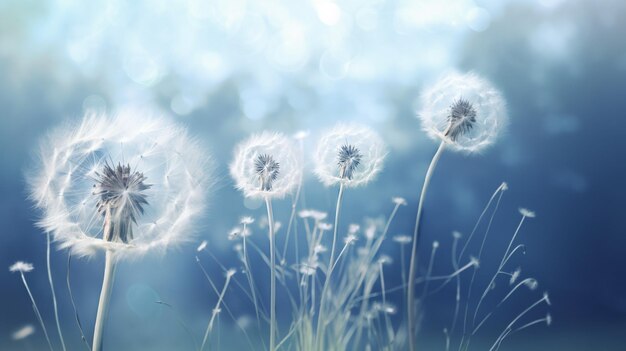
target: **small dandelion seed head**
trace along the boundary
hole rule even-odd
[[[543,298],[545,301],[547,305],[551,305],[551,301],[550,301],[548,292],[544,292],[543,294]]]
[[[31,263],[26,262],[22,261],[17,261],[9,267],[9,271],[14,273],[15,272],[19,272],[24,273],[31,272],[34,268],[33,264]]]
[[[359,166],[361,162],[362,157],[359,151],[354,145],[345,144],[340,147],[337,157],[337,164],[339,168],[339,177],[342,179],[352,180],[354,172]]]
[[[519,208],[519,211],[522,216],[529,218],[535,218],[536,215],[535,212],[525,208]]]
[[[35,333],[35,327],[32,325],[28,324],[19,329],[12,334],[12,339],[15,340],[22,340],[30,336]]]
[[[404,245],[408,244],[412,242],[412,238],[410,236],[406,235],[396,235],[393,237],[393,241],[402,245]]]
[[[357,239],[357,236],[353,234],[348,234],[344,239],[344,243],[347,245],[351,245],[355,243]]]
[[[386,155],[386,147],[379,136],[371,128],[355,124],[337,124],[335,127],[324,133],[318,142],[314,156],[314,171],[322,183],[327,186],[342,184],[349,187],[364,185],[375,178],[382,168],[384,159]]]
[[[473,73],[461,74],[454,72],[444,76],[422,94],[420,98],[420,110],[417,115],[421,120],[423,128],[432,139],[445,141],[452,149],[470,152],[477,152],[494,143],[497,137],[507,122],[507,114],[504,100],[500,92],[488,81]]]
[[[548,313],[545,318],[546,322],[546,325],[549,326],[551,325],[553,320],[552,321],[552,317],[551,314]]]
[[[239,238],[241,236],[242,232],[242,228],[238,227],[233,227],[228,233],[228,240],[235,240]]]
[[[315,210],[311,210],[311,217],[317,221],[321,221],[327,218],[328,214],[327,212],[323,212]]]
[[[250,216],[245,216],[240,219],[240,223],[243,225],[249,225],[253,223],[254,223],[254,218]]]
[[[452,235],[454,239],[458,239],[457,240],[462,238],[462,233],[458,231],[457,232],[456,230],[452,232]]]
[[[432,245],[433,249],[437,249],[439,246],[439,242],[437,241],[433,241]]]
[[[538,284],[539,285],[537,280],[533,278],[528,278],[524,281],[524,285],[525,285],[531,290],[535,290],[538,288]]]
[[[197,248],[197,252],[201,252],[201,251],[205,250],[208,244],[209,243],[205,240],[203,240],[199,245]]]
[[[393,259],[389,256],[387,255],[381,255],[378,260],[378,263],[381,264],[389,264],[393,263]]]
[[[507,182],[503,182],[501,185],[501,190],[504,191],[508,190],[509,188],[508,184]]]
[[[308,260],[301,264],[300,263],[299,271],[301,274],[311,276],[315,274],[319,264],[316,260]]]
[[[231,277],[236,274],[236,269],[232,268],[226,271],[226,275],[227,277]]]
[[[511,275],[509,282],[510,285],[514,284],[517,280],[521,274],[521,269],[519,266]]]
[[[406,206],[407,204],[407,200],[401,197],[393,197],[392,200],[393,203],[397,205]]]
[[[299,159],[292,140],[279,133],[264,132],[260,134],[253,135],[238,144],[235,150],[234,158],[230,165],[230,172],[235,182],[236,188],[242,191],[245,197],[262,199],[267,197],[276,198],[282,198],[293,190],[300,180],[302,171]]]
[[[314,247],[314,253],[317,254],[326,252],[327,250],[326,246],[324,246],[320,244],[319,244]]]
[[[480,267],[480,263],[478,258],[472,256],[471,255],[470,260],[471,265],[475,267],[476,269]]]

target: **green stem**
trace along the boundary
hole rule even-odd
[[[414,230],[408,281],[407,304],[408,328],[409,351],[416,351],[415,338],[415,325],[416,313],[414,304],[415,286],[415,279],[417,267],[417,257],[419,237],[419,226],[421,219],[425,196],[434,170],[445,148],[445,143],[443,140],[432,159],[428,168],[420,195]]]

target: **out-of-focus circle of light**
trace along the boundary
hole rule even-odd
[[[355,18],[357,26],[361,29],[365,31],[371,31],[377,29],[378,25],[378,14],[374,9],[370,8],[365,8],[358,11]]]
[[[266,116],[269,111],[269,106],[266,98],[262,94],[256,93],[251,90],[245,90],[240,93],[240,100],[241,108],[243,112],[246,117],[252,120],[258,120],[262,119]]]
[[[182,94],[178,94],[172,98],[170,105],[171,110],[179,116],[183,116],[187,115],[193,111],[194,105],[192,100],[186,96]]]
[[[329,1],[316,1],[315,5],[318,17],[322,23],[329,26],[333,26],[337,24],[341,19],[342,14],[341,9],[336,3]]]
[[[147,86],[151,86],[158,81],[160,73],[159,67],[155,60],[150,57],[147,53],[138,52],[136,53],[131,53],[127,54],[124,60],[124,71],[130,79],[139,84]]]
[[[489,28],[491,21],[491,17],[490,13],[486,10],[482,8],[478,7],[474,7],[469,10],[466,16],[466,22],[468,27],[473,30],[477,32],[482,32]]]
[[[269,41],[274,44],[270,46],[267,52],[272,62],[278,66],[278,68],[288,71],[296,71],[302,68],[308,60],[309,56],[309,49],[307,45],[308,40],[305,35],[303,30],[296,24],[286,24],[282,30],[273,38]]]
[[[251,198],[244,198],[244,205],[247,209],[254,210],[258,209],[259,208],[263,205],[263,200],[259,199]]]
[[[106,112],[107,106],[106,101],[101,96],[93,94],[95,95],[90,95],[85,98],[82,105],[84,111],[89,111],[98,113],[102,113]]]
[[[350,54],[346,51],[336,51],[326,50],[322,55],[320,59],[319,68],[321,73],[327,77],[333,79],[340,79],[345,77],[349,69],[351,58]]]

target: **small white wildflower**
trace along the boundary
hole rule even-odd
[[[533,278],[529,278],[524,281],[524,285],[525,285],[531,290],[535,290],[538,288],[538,284],[539,285],[537,280]]]
[[[381,264],[389,264],[393,263],[393,259],[389,256],[387,255],[381,255],[378,260],[378,263]]]
[[[29,324],[24,326],[16,331],[12,334],[12,339],[15,340],[21,340],[26,338],[35,333],[35,326]]]
[[[315,210],[311,210],[311,217],[316,220],[319,221],[321,221],[327,218],[328,214],[327,212],[323,212]]]
[[[529,210],[525,208],[519,208],[519,211],[522,216],[530,218],[534,218],[536,215],[534,211]]]
[[[432,246],[434,249],[438,248],[439,246],[439,242],[437,241],[433,241]]]
[[[453,149],[471,152],[479,151],[492,144],[507,122],[507,114],[504,100],[500,92],[488,81],[473,73],[462,74],[455,72],[446,75],[423,93],[420,99],[421,110],[417,113],[422,123],[422,127],[432,139],[445,141]]]
[[[301,168],[299,159],[291,141],[281,134],[266,132],[249,137],[237,145],[233,161],[230,165],[230,172],[235,182],[236,188],[242,191],[245,197],[262,199],[267,197],[280,198],[291,192],[300,180]]]
[[[347,245],[351,245],[357,240],[357,236],[353,234],[348,234],[344,239],[345,244]]]
[[[24,273],[32,271],[34,268],[33,264],[21,261],[18,261],[9,267],[9,271],[12,272],[20,272]]]
[[[226,276],[228,277],[232,277],[235,273],[236,275],[236,269],[232,268],[226,271]]]
[[[228,236],[228,240],[234,240],[240,237],[241,236],[242,228],[238,227],[235,227],[229,231]]]
[[[552,323],[552,318],[551,314],[548,313],[545,318],[546,320],[547,327],[548,325],[549,327]]]
[[[458,240],[462,238],[462,233],[458,231],[453,231],[452,234],[453,238]]]
[[[320,244],[319,244],[315,246],[314,251],[315,254],[323,253],[327,251],[327,248],[324,246]]]
[[[342,183],[346,186],[353,187],[365,184],[374,179],[383,167],[383,161],[386,155],[386,147],[377,133],[368,127],[355,124],[337,124],[334,128],[328,131],[320,138],[314,155],[315,173],[324,185],[330,186]]]
[[[201,242],[197,248],[197,252],[201,252],[202,251],[207,247],[208,243],[205,239],[204,241]]]

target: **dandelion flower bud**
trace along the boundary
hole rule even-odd
[[[243,192],[245,197],[256,198],[281,198],[292,191],[299,181],[301,172],[300,163],[291,141],[280,133],[273,133],[266,132],[254,135],[243,141],[236,147],[234,159],[230,166],[230,172],[235,182],[236,187]]]
[[[41,143],[39,167],[29,179],[31,197],[44,214],[38,225],[53,234],[61,248],[68,248],[76,255],[90,256],[101,250],[111,251],[118,256],[124,255],[135,257],[153,250],[162,251],[172,245],[190,240],[193,233],[191,225],[204,208],[205,194],[210,186],[208,174],[210,162],[195,142],[188,137],[186,130],[162,118],[137,111],[126,110],[112,117],[90,113],[76,126],[68,125],[55,130]]]
[[[504,100],[500,92],[488,81],[473,73],[460,74],[455,72],[445,76],[423,93],[420,100],[421,104],[421,109],[418,114],[423,128],[432,139],[445,141],[453,149],[470,152],[478,152],[493,143],[507,122],[507,114]]]
[[[367,127],[355,124],[338,124],[332,129],[326,132],[319,141],[314,155],[315,173],[324,185],[329,186],[341,183],[346,186],[353,187],[365,184],[376,177],[382,168],[384,159],[386,155],[386,147],[377,133]]]

